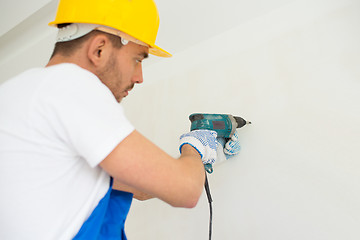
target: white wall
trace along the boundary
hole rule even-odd
[[[135,90],[135,94],[125,101],[126,112],[138,129],[173,155],[177,156],[177,136],[189,129],[188,115],[193,112],[232,113],[251,120],[254,124],[239,131],[243,149],[239,157],[229,162],[219,165],[209,178],[214,201],[214,220],[213,239],[294,240],[312,239],[317,240],[360,239],[360,193],[359,189],[360,175],[360,27],[360,4],[356,1],[296,1],[238,26],[224,33],[200,43],[177,55],[171,60],[157,63],[145,70],[145,85]],[[174,209],[156,200],[145,203],[134,202],[127,226],[129,239],[207,239],[208,221],[208,206],[205,194],[194,210]]]
[[[360,2],[353,0],[294,0],[242,22],[227,31],[206,39],[176,54],[172,59],[158,59],[154,57],[144,67],[145,84],[136,87],[124,103],[126,113],[137,129],[173,156],[178,156],[178,136],[189,129],[188,115],[194,112],[206,112],[229,113],[251,120],[254,124],[239,130],[242,146],[241,154],[237,158],[217,166],[209,179],[214,202],[213,239],[280,240],[317,240],[360,239],[360,193],[359,189],[360,175],[360,94]],[[145,202],[134,201],[126,227],[129,239],[193,240],[207,239],[209,210],[205,194],[195,209],[174,209],[156,199]],[[11,76],[27,65],[41,65],[49,58],[45,50],[52,51],[48,40],[53,38],[53,32],[42,32],[42,37],[22,50],[0,59],[0,68],[2,75]],[[16,69],[14,62],[25,62]],[[27,55],[38,50],[41,54]],[[0,45],[0,53],[4,51],[4,45]],[[191,28],[191,23],[181,22]],[[21,37],[20,33],[13,36]]]
[[[0,83],[29,68],[43,66],[45,66],[51,55],[56,37],[56,28],[48,27],[47,24],[54,19],[58,2],[54,0],[50,1],[43,0],[29,1],[22,0],[18,1],[6,0],[0,4],[1,13],[7,14],[0,14],[0,73]],[[19,10],[16,6],[21,6]]]

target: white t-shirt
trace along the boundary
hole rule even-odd
[[[47,239],[71,239],[77,232],[109,188],[109,176],[98,165],[120,142],[132,132],[134,128],[125,117],[121,105],[117,102],[109,89],[93,74],[73,64],[60,64],[51,67],[31,69],[0,85],[0,239]]]

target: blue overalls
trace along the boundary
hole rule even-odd
[[[76,240],[127,240],[124,230],[125,221],[131,205],[133,197],[133,193],[124,192],[112,189],[113,178],[111,178],[109,190],[104,197],[99,203],[90,216],[84,223],[81,228],[77,234],[73,239]]]

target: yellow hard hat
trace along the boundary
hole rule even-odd
[[[48,24],[51,26],[67,23],[84,23],[102,25],[116,29],[148,45],[150,54],[162,57],[169,57],[172,55],[155,45],[156,37],[159,25],[159,15],[155,4],[153,0],[60,0],[55,21]]]

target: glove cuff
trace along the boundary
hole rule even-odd
[[[192,137],[185,137],[181,139],[181,143],[179,149],[181,154],[182,145],[189,144],[191,146],[200,154],[202,160],[204,156],[203,153],[205,152],[205,148],[200,142],[196,140],[194,142],[194,138]]]

